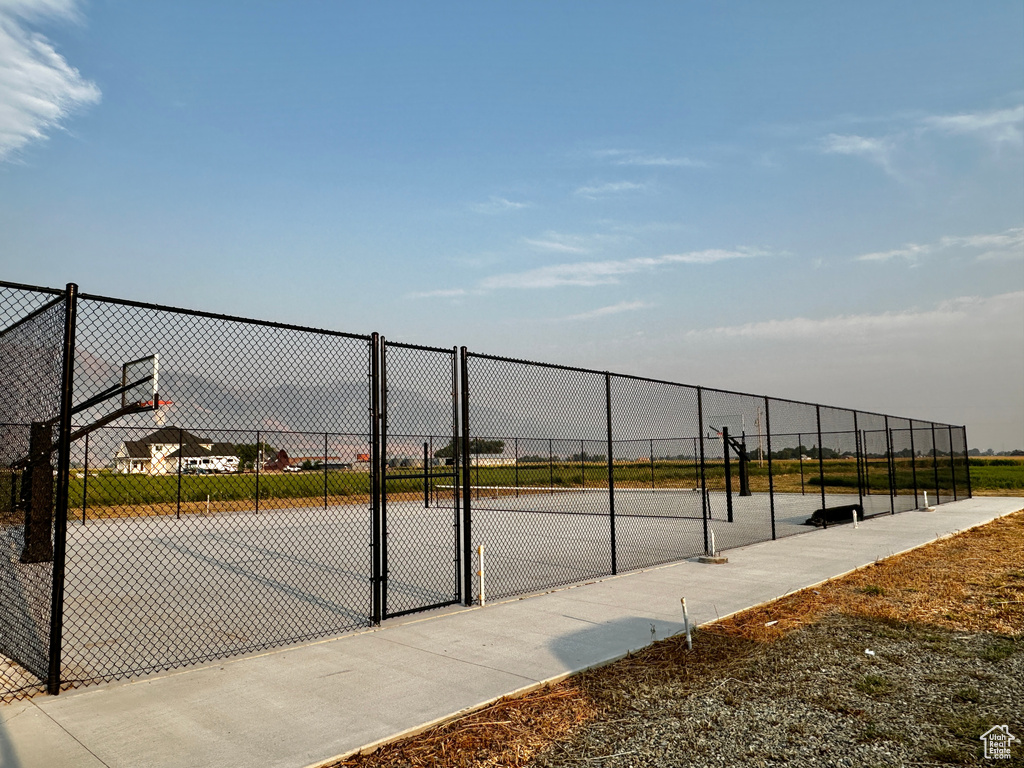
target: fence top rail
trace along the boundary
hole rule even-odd
[[[507,362],[544,368],[577,372],[652,383],[707,392],[712,392],[743,397],[768,400],[776,402],[854,412],[861,414],[901,419],[907,421],[918,421],[911,418],[884,413],[777,397],[684,383],[628,374],[550,363],[534,361],[518,358],[467,351],[467,356],[500,362]],[[960,428],[955,425],[941,424],[937,422],[928,422],[938,426]]]
[[[62,297],[65,293],[65,289],[58,289],[18,283],[0,280],[0,288],[6,288],[48,294]]]
[[[456,347],[439,347],[409,343],[389,341],[382,336],[380,338],[381,343],[389,347],[408,349],[429,352],[436,352],[455,356],[458,353]]]
[[[284,323],[190,309],[84,293],[79,293],[78,299],[171,313],[188,316],[206,318],[299,332],[360,340],[370,342],[371,336],[367,334],[357,334],[294,324]]]
[[[524,359],[466,351],[467,356],[476,358],[501,362],[506,362],[557,370],[561,370],[605,376],[608,372],[567,365],[533,361]]]
[[[0,330],[0,335],[6,334],[12,330],[30,321],[34,318],[47,311],[61,302],[65,298],[61,295],[58,296],[33,310],[10,325]]]

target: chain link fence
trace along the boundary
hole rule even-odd
[[[389,617],[445,606],[520,595],[883,514],[970,497],[966,433],[958,427],[597,371],[389,341],[380,338],[244,319],[43,288],[0,284],[0,699],[136,676],[372,626]]]
[[[66,303],[61,292],[24,286],[0,285],[0,364],[3,372],[0,387],[0,695],[19,696],[37,692],[48,677],[53,583],[53,474],[56,468],[54,453],[50,452],[54,426],[61,409],[61,379]]]
[[[497,598],[526,593],[855,521],[917,508],[926,490],[935,504],[970,496],[965,429],[813,404],[474,353],[463,350],[465,376],[463,440],[470,470],[463,476],[467,537],[465,558],[476,563],[467,576],[473,595]]]

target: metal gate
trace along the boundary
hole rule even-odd
[[[390,343],[382,338],[380,373],[381,449],[380,453],[381,617],[387,618],[457,603],[461,600],[460,559],[460,509],[456,350]]]

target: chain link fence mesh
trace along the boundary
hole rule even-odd
[[[65,311],[65,301],[60,293],[17,286],[0,285],[0,470],[0,698],[15,698],[41,691],[48,674],[53,565],[52,558],[52,489],[56,455],[49,452],[53,423],[59,415]],[[44,451],[33,450],[33,423],[36,437],[42,435],[46,443]],[[42,558],[33,556],[33,549],[49,550]]]
[[[697,420],[697,390],[691,387],[612,374],[609,378],[615,513],[617,569],[622,570],[640,569],[704,553],[705,518],[707,513],[700,468],[700,432]]]
[[[607,462],[606,385],[603,373],[471,354],[467,358],[469,389],[469,449],[466,461],[470,479],[471,536],[470,549],[475,554],[484,546],[485,595],[493,599],[545,589],[611,573],[610,527]],[[471,594],[480,595],[480,578],[475,575]]]
[[[435,348],[85,295],[78,297],[68,499],[61,672],[64,687],[133,676],[349,631],[388,617],[456,603],[519,595],[812,530],[863,516],[896,513],[971,495],[964,428],[610,373],[471,353]],[[42,690],[48,673],[53,586],[53,472],[57,450],[48,431],[60,413],[65,305],[64,292],[0,283],[0,601],[0,696],[11,698]]]
[[[383,342],[384,397],[383,462],[382,472],[384,544],[383,616],[389,617],[451,604],[460,601],[460,529],[456,466],[457,450],[456,351]]]
[[[73,444],[65,593],[63,680],[71,685],[172,668],[368,626],[371,580],[369,465],[359,457],[369,453],[369,338],[293,328],[83,296],[79,301],[75,373],[75,402],[86,402],[123,378],[123,363],[158,355],[159,408],[124,416]],[[114,397],[76,414],[74,429],[96,423],[120,403]]]

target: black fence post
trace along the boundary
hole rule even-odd
[[[429,509],[430,479],[428,461],[428,455],[429,443],[424,441],[423,446],[423,466],[424,484],[423,488],[424,496],[424,507]]]
[[[328,507],[328,435],[325,431],[324,440],[324,459],[323,463],[324,469],[324,505],[325,511]]]
[[[375,332],[371,335],[370,352],[370,459],[369,475],[371,492],[371,622],[378,626],[382,620],[380,555],[381,547],[381,514],[380,505],[381,491],[379,474],[380,462],[380,405],[379,334]]]
[[[802,445],[802,434],[798,432],[798,444],[797,448],[798,454],[801,483],[801,494],[805,496],[805,483],[803,465],[804,448]]]
[[[769,398],[764,396],[765,416],[765,428],[767,448],[767,457],[769,484],[769,493],[772,537],[773,541],[777,538],[776,529],[776,520],[773,477],[770,412],[769,411]]]
[[[455,544],[453,562],[456,574],[456,602],[464,602],[464,596],[468,588],[463,579],[463,571],[461,567],[462,553],[462,490],[460,486],[461,448],[459,438],[460,408],[459,393],[460,389],[459,376],[459,361],[458,348],[453,345],[451,359],[451,396],[452,414],[450,443],[452,451],[451,465],[452,469],[453,520],[454,544]],[[431,436],[431,459],[436,458]],[[437,493],[435,489],[434,496],[437,505]]]
[[[380,388],[379,411],[380,464],[379,469],[380,495],[380,608],[382,619],[386,619],[388,614],[389,555],[388,528],[388,400],[387,361],[387,339],[381,335],[380,340],[379,384]]]
[[[462,453],[465,465],[463,472],[463,493],[464,497],[463,514],[463,530],[464,534],[463,549],[464,589],[464,604],[468,606],[473,604],[472,553],[472,532],[470,454],[469,392],[468,351],[464,345],[460,350],[461,370],[461,403]]]
[[[182,464],[183,458],[183,429],[179,427],[179,442],[177,462],[177,471],[176,510],[176,519],[180,519],[181,503]],[[257,446],[257,452],[259,450]],[[258,490],[257,497],[258,499]]]
[[[919,508],[918,489],[916,466],[917,457],[915,448],[914,435],[914,421],[909,419],[910,435],[911,467],[912,469],[912,480],[914,488],[914,509]]]
[[[821,424],[820,405],[816,405],[816,416],[818,447],[818,452],[819,476],[821,492],[821,499],[822,509],[826,508],[825,480],[824,477],[823,452],[823,446]]]
[[[617,552],[616,529],[615,502],[612,423],[610,373],[605,371],[606,398],[607,448],[607,459],[610,527],[611,561],[613,575],[617,574]]]
[[[859,428],[859,424],[857,415],[857,411],[853,411],[854,423],[856,460],[857,468],[858,490],[859,503],[863,511],[864,484],[865,480],[864,468],[866,461],[866,455],[863,436]]]
[[[695,476],[695,487],[700,485],[700,466],[697,442],[697,438],[693,438],[693,452]]]
[[[548,441],[549,445],[549,493],[554,493],[553,474],[553,441],[549,437]]]
[[[89,460],[89,434],[86,434],[84,448],[83,473],[82,508],[82,523],[85,524],[87,511],[88,472]]]
[[[731,482],[731,464],[729,452],[729,428],[722,426],[722,439],[724,466],[724,478],[726,494],[727,512],[727,519],[730,523],[734,522],[733,505]]]
[[[885,422],[886,441],[887,451],[887,459],[889,482],[890,510],[891,514],[895,515],[895,477],[896,479],[894,448],[893,446],[892,433],[889,427],[889,418],[886,414],[884,418]]]
[[[937,446],[934,421],[930,424],[932,439],[932,448],[933,468],[935,485],[936,505],[942,504],[941,498],[940,485],[937,455]]]
[[[581,449],[580,453],[581,469],[582,487],[586,489],[585,474],[585,454],[584,441],[581,439],[580,443]]]
[[[702,388],[698,386],[697,391],[698,417],[698,433],[700,441],[700,487],[701,491],[704,547],[705,554],[714,554],[709,551],[710,544],[709,539],[709,511],[708,507],[709,503],[706,486],[704,439],[704,424],[702,402]]]
[[[514,456],[515,478],[515,494],[518,499],[519,495],[519,460],[518,441],[518,437],[513,437],[514,447]]]
[[[947,424],[949,443],[950,469],[951,469],[951,480],[953,491],[954,500],[955,502],[958,498],[956,481],[954,453],[953,445],[952,426]]]
[[[655,465],[653,445],[653,439],[649,439],[649,444],[650,466],[651,473],[651,477],[652,491],[656,489],[655,470]]]
[[[71,417],[73,405],[78,286],[72,282],[66,285],[60,410],[58,424],[57,447],[58,458],[55,503],[53,560],[47,692],[52,695],[58,695],[61,687],[64,596],[65,581],[69,477],[70,473]]]
[[[963,446],[964,454],[967,489],[967,498],[972,498],[973,496],[971,483],[970,464],[970,456],[968,448],[968,444],[966,434],[966,427],[965,425],[961,427],[963,439]]]
[[[258,514],[260,509],[260,473],[263,454],[261,432],[257,430],[256,435],[255,472],[255,513]],[[180,462],[179,464],[179,505],[180,503]]]

